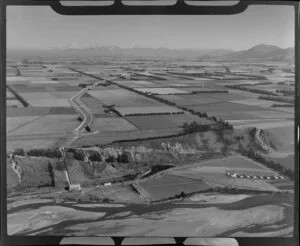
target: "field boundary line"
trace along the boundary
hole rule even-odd
[[[28,124],[29,124],[46,116],[44,115],[40,116],[38,116],[38,117],[28,122],[23,124],[20,126],[19,126],[16,128],[12,130],[7,132],[7,133],[11,133],[14,132],[14,131],[19,129],[27,125]],[[22,115],[21,117],[23,117]]]

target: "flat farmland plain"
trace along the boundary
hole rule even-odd
[[[232,156],[219,159],[215,159],[206,161],[196,164],[191,164],[193,165],[168,170],[170,173],[179,175],[190,176],[191,178],[195,178],[203,176],[203,177],[207,177],[210,175],[214,176],[215,175],[225,175],[226,172],[230,172],[243,173],[250,175],[274,175],[277,173],[259,163],[258,163],[240,155],[235,155],[237,156]]]
[[[133,131],[138,129],[132,124],[126,120],[122,118],[95,118],[91,126],[92,129],[102,131]]]
[[[195,179],[168,174],[167,174],[157,178],[139,182],[138,185],[147,194],[150,199],[154,201],[158,200],[165,199],[179,195],[183,192],[186,194],[207,190],[212,187],[200,179]]]
[[[157,84],[154,83],[149,81],[139,80],[114,80],[114,82],[118,84],[127,86],[132,88],[137,87],[157,87]]]
[[[10,136],[24,135],[28,135],[47,134],[65,133],[72,130],[78,125],[78,121],[76,119],[76,115],[46,115],[36,120],[31,123],[17,129],[17,130],[10,132]]]
[[[60,106],[64,107],[67,106],[71,106],[66,98],[57,98],[50,93],[48,92],[41,92],[39,93],[20,93],[20,94],[24,99],[26,101],[31,105],[35,107],[43,106],[54,107]]]
[[[207,161],[205,162],[199,163],[199,168],[207,166],[212,167],[217,167],[236,168],[246,168],[257,169],[266,171],[270,171],[271,170],[267,168],[263,166],[263,165],[251,160],[251,159],[244,157],[240,155],[235,155],[237,156],[233,156],[219,159],[215,159],[211,161]]]
[[[15,106],[19,107],[23,107],[23,105],[20,101],[16,100],[7,100],[6,102],[6,106],[17,107]]]
[[[200,94],[202,95],[160,95],[159,97],[168,101],[176,103],[178,105],[184,106],[193,105],[197,105],[215,103],[220,101],[219,99],[213,98],[210,97],[205,94]]]
[[[88,94],[84,94],[80,99],[89,109],[92,113],[99,116],[101,115],[105,116],[107,114],[104,112],[105,108],[103,106],[103,104],[97,98],[93,97]]]
[[[134,116],[127,116],[126,119],[141,129],[145,130],[154,129],[163,129],[176,128],[180,128],[185,122],[190,123],[194,121],[198,122],[202,124],[211,124],[212,122],[204,118],[200,118],[197,116],[190,114],[177,114],[173,115],[156,115]]]
[[[29,123],[34,121],[35,120],[39,118],[39,116],[18,116],[16,117],[6,117],[6,129],[7,133],[11,132],[12,131]]]
[[[45,80],[30,80],[29,83],[35,85],[41,85],[45,84],[43,85],[52,84],[59,84],[59,82],[55,80],[47,80],[43,79]]]
[[[186,92],[186,91],[168,87],[163,87],[165,88],[133,88],[136,90],[144,93],[148,93],[162,95],[167,94],[165,95],[172,94],[189,94],[189,92]]]
[[[109,144],[115,141],[133,140],[137,139],[146,138],[156,137],[158,136],[162,137],[177,134],[181,132],[181,129],[175,128],[170,128],[168,129],[162,129],[148,130],[130,131],[108,132],[101,132],[89,136],[85,136],[80,138],[74,142],[72,146],[75,147],[81,147],[84,145],[92,146],[93,145],[100,145]]]
[[[255,111],[245,111],[245,114],[254,116],[255,117],[259,119],[273,119],[271,118],[280,119],[294,119],[294,115],[290,113],[275,111],[277,110],[268,110],[260,111],[262,110],[257,111],[253,110]]]
[[[250,115],[245,116],[245,112],[250,112],[254,111],[258,112],[261,111],[265,111],[267,110],[257,106],[252,106],[235,103],[225,102],[220,102],[218,103],[214,103],[196,106],[190,106],[188,107],[198,112],[206,112],[210,115],[215,115],[215,116],[223,118],[224,120],[237,119],[249,119],[254,118],[254,116]]]
[[[24,149],[25,151],[33,149],[40,149],[45,148],[43,149],[54,148],[59,147],[64,141],[65,137],[59,138],[58,137],[52,138],[48,136],[49,137],[40,138],[36,139],[33,137],[30,139],[19,139],[15,140],[8,138],[7,143],[7,150],[8,152],[13,151],[20,148]]]
[[[165,114],[174,113],[179,113],[183,112],[183,111],[174,107],[168,106],[145,106],[143,107],[116,107],[116,110],[124,116],[132,115],[137,114],[160,114],[167,113]]]
[[[167,170],[166,173],[195,179],[202,179],[207,182],[211,185],[215,186],[232,186],[240,188],[251,189],[275,190],[277,189],[267,182],[263,180],[250,179],[230,178],[225,175],[226,172],[239,173],[237,174],[254,175],[269,176],[276,175],[277,173],[265,167],[260,164],[242,156],[238,155],[237,156],[227,157],[219,159],[215,159],[196,164],[191,165]]]
[[[41,116],[49,114],[51,115],[72,114],[76,114],[75,110],[73,108],[69,107],[29,107],[25,108],[7,108],[7,113],[6,111],[7,117],[13,117],[32,116]]]
[[[78,91],[54,91],[56,92],[51,92],[51,94],[55,97],[59,99],[68,99],[72,97],[78,93]]]
[[[25,84],[11,84],[13,85],[9,85],[12,89],[19,93],[47,93],[47,90],[45,86],[32,86]]]
[[[152,99],[151,99],[123,89],[117,89],[113,90],[109,90],[101,91],[103,90],[88,91],[89,94],[94,97],[99,99],[103,104],[110,105],[115,104],[113,105],[125,107],[134,106],[138,106],[140,107],[145,105],[146,106],[154,106],[162,104]]]
[[[228,90],[226,89],[217,89],[209,88],[204,86],[202,87],[189,87],[183,88],[183,90],[190,93],[193,92],[195,92],[202,93],[200,92],[206,93],[210,93],[208,92],[214,93],[216,91],[219,93],[224,93],[222,92]],[[200,95],[198,96],[202,95],[201,93]]]
[[[232,101],[229,102],[236,103],[252,106],[258,106],[264,108],[270,108],[275,102],[270,101],[266,100],[256,99],[244,99],[240,100],[236,100]],[[280,104],[287,105],[288,105],[288,103],[282,103]]]
[[[49,114],[47,113],[51,110],[50,109],[49,107],[35,107],[17,108],[12,108],[8,107],[6,113],[6,117],[13,117],[30,116],[39,116]]]
[[[6,90],[6,99],[10,99],[15,97],[14,96],[9,90]]]

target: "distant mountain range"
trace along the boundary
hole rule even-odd
[[[253,47],[247,50],[230,53],[219,58],[221,58],[225,60],[264,60],[283,61],[288,61],[293,59],[295,51],[294,48],[289,48],[283,49],[273,45],[260,44]]]
[[[260,44],[253,47],[247,50],[237,51],[226,49],[179,49],[157,48],[143,48],[139,47],[127,48],[121,48],[116,46],[102,47],[97,47],[79,48],[74,44],[68,48],[61,49],[57,49],[57,50],[69,53],[76,53],[78,52],[82,54],[89,55],[89,54],[94,55],[110,56],[123,57],[129,56],[138,57],[154,57],[177,58],[193,58],[197,59],[228,60],[234,61],[235,60],[262,60],[285,61],[291,61],[294,57],[294,48],[289,48],[283,49],[279,47],[272,45]]]
[[[179,49],[157,48],[143,48],[139,47],[125,48],[121,48],[116,46],[100,47],[102,46],[88,47],[79,47],[75,44],[70,45],[72,46],[61,48],[57,48],[45,51],[24,50],[25,54],[33,55],[36,54],[58,57],[66,56],[73,57],[91,57],[95,58],[99,56],[106,56],[119,58],[120,57],[128,58],[131,57],[135,59],[138,58],[145,59],[149,58],[194,59],[198,60],[239,61],[253,60],[256,61],[293,61],[295,52],[294,48],[289,48],[283,49],[273,45],[259,44],[249,49],[240,51],[235,51],[228,49]],[[8,50],[10,54],[19,54],[19,51]]]
[[[224,49],[179,49],[157,48],[143,48],[139,47],[125,48],[121,48],[117,46],[101,47],[79,48],[74,48],[74,44],[68,48],[60,49],[58,50],[71,53],[77,52],[89,54],[89,53],[106,56],[122,56],[127,57],[125,56],[144,57],[155,57],[178,58],[196,58],[206,56],[211,57],[215,57],[229,54],[233,52],[232,50]]]

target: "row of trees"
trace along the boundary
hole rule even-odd
[[[13,153],[13,154],[21,156],[29,156],[40,157],[57,158],[61,158],[62,156],[60,151],[58,150],[60,149],[33,149],[26,152],[25,153],[24,149],[16,149]]]
[[[281,93],[285,96],[290,96],[295,94],[295,91],[283,89],[276,89],[276,90],[277,93]]]
[[[202,125],[201,123],[194,121],[191,123],[189,123],[185,122],[182,126],[184,133],[189,133],[200,132],[205,131],[212,130],[212,127],[209,125]]]
[[[270,107],[296,107],[292,104],[274,104]]]
[[[129,158],[127,153],[126,152],[122,152],[122,153],[117,155],[117,157],[109,155],[107,157],[101,156],[101,154],[97,151],[93,151],[89,150],[88,152],[87,150],[89,160],[93,162],[105,162],[110,163],[114,162],[123,163],[127,163],[129,162]],[[68,152],[72,153],[74,158],[79,161],[84,161],[85,157],[84,151],[80,149],[75,149],[71,148],[67,150],[69,151]]]
[[[167,112],[151,113],[138,113],[125,115],[128,116],[138,116],[153,115],[169,115],[180,114],[184,114],[184,112],[182,111],[179,111],[175,112]]]
[[[241,90],[246,91],[252,92],[255,93],[269,95],[274,96],[278,96],[278,94],[270,91],[268,91],[252,88],[247,88],[242,86],[236,85],[227,85],[226,87],[228,88]]]
[[[269,96],[259,96],[258,99],[273,101],[275,101],[289,103],[293,104],[294,103],[294,99],[286,98],[279,97]]]

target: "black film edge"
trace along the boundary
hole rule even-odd
[[[114,4],[109,6],[66,6],[62,5],[59,1],[53,1],[50,5],[53,10],[58,13],[64,15],[205,15],[209,15],[213,14],[220,15],[224,15],[237,14],[242,12],[248,7],[248,3],[244,1],[240,1],[238,4],[230,6],[195,6],[186,4],[183,0],[178,0],[175,5],[167,6],[148,6],[144,5],[136,6],[130,6],[122,4],[121,0],[115,0]]]

